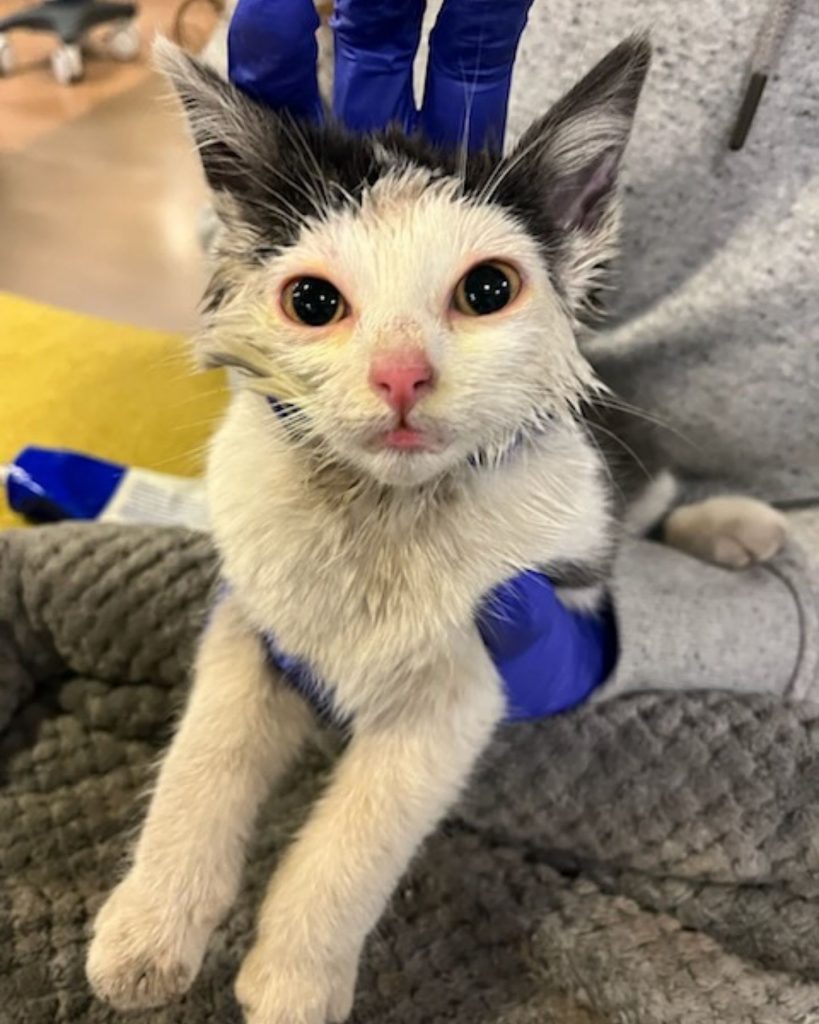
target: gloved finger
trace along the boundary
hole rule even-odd
[[[276,110],[286,109],[297,117],[319,120],[323,116],[317,77],[317,32],[319,20],[313,0],[240,0],[229,25],[228,42],[228,68],[231,81],[254,98]]]
[[[559,601],[549,580],[539,572],[525,571],[495,587],[485,599],[478,617],[479,628],[490,647],[509,657],[515,656],[549,631],[551,623],[560,611]]]
[[[333,97],[333,111],[349,128],[361,131],[380,129],[397,120],[409,132],[415,127],[417,116],[413,94],[412,69],[419,42],[425,4],[424,0],[338,0],[331,22],[334,32],[335,59]]]
[[[459,147],[465,142],[471,151],[487,145],[501,148],[506,125],[509,90],[518,43],[533,0],[446,0],[430,37],[430,50],[421,120],[422,131],[432,141],[452,147]]]

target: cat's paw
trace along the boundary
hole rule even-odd
[[[132,1010],[161,1006],[183,995],[189,988],[199,969],[204,953],[209,931],[186,923],[184,912],[176,912],[167,903],[159,905],[150,890],[127,877],[111,894],[97,916],[86,963],[86,975],[97,996],[118,1010]]]
[[[328,967],[318,965],[307,956],[294,958],[292,950],[286,953],[257,942],[243,962],[235,987],[236,996],[244,1012],[246,1024],[342,1024],[352,1012],[358,963],[354,961]]]
[[[772,558],[783,546],[787,533],[787,523],[783,515],[766,503],[744,496],[721,496],[677,508],[665,520],[663,531],[666,543],[703,560],[724,566],[737,569]]]

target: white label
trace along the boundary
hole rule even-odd
[[[194,530],[208,531],[208,522],[204,486],[200,480],[183,478],[142,469],[128,469],[112,497],[99,516],[100,521],[184,526]]]

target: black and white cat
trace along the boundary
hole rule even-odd
[[[575,340],[585,304],[617,245],[617,172],[650,58],[646,40],[634,37],[615,49],[527,132],[510,156],[441,154],[395,132],[361,139],[336,128],[300,125],[264,109],[166,44],[160,57],[183,99],[221,221],[199,352],[205,364],[235,367],[243,379],[213,445],[208,476],[212,523],[227,589],[202,640],[190,702],[163,765],[130,872],[100,911],[87,963],[96,993],[120,1008],[158,1005],[186,991],[198,971],[209,937],[236,897],[246,842],[261,800],[294,759],[315,725],[309,705],[272,669],[262,637],[272,633],[280,647],[310,664],[351,726],[350,739],[324,795],[276,871],[260,913],[256,942],[240,970],[236,991],[250,1024],[319,1024],[345,1020],[351,1009],[360,949],[416,848],[454,801],[505,709],[500,680],[475,626],[476,608],[493,587],[522,570],[537,568],[588,596],[607,572],[619,529],[607,472],[583,414],[601,388]]]

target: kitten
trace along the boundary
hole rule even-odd
[[[300,125],[266,110],[166,44],[161,56],[187,111],[220,215],[199,350],[205,363],[238,369],[243,383],[213,444],[208,475],[214,537],[221,554],[225,589],[202,640],[189,704],[164,763],[131,868],[98,915],[87,970],[96,993],[121,1009],[158,1005],[186,991],[197,973],[209,938],[236,896],[245,845],[260,801],[292,763],[316,724],[312,706],[272,665],[271,647],[310,666],[312,683],[351,737],[331,782],[278,869],[262,905],[255,944],[242,965],[236,990],[249,1024],[318,1024],[344,1020],[351,1010],[360,950],[415,849],[453,803],[506,709],[501,683],[475,626],[476,611],[491,588],[525,569],[540,569],[570,590],[605,578],[617,531],[607,473],[582,414],[600,386],[576,345],[575,328],[615,247],[618,212],[616,177],[649,61],[646,40],[634,37],[615,49],[526,133],[509,158],[441,154],[394,131],[359,139],[337,128]]]

